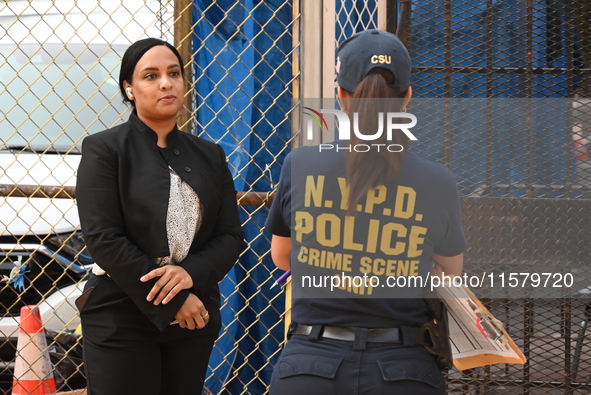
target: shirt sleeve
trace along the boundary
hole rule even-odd
[[[291,231],[291,153],[286,156],[283,164],[278,185],[272,205],[268,216],[265,225],[267,231],[274,235],[285,237],[290,237]]]
[[[445,205],[441,207],[444,214],[445,227],[443,235],[439,242],[436,244],[433,252],[442,256],[449,257],[458,255],[465,251],[467,244],[463,228],[458,187],[453,174],[449,169],[443,167],[444,171],[439,188],[439,193],[440,201]]]

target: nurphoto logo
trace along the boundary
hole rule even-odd
[[[392,141],[394,130],[400,130],[411,140],[417,141],[417,138],[408,130],[417,124],[417,119],[415,115],[404,112],[377,112],[378,126],[377,131],[368,133],[363,133],[359,127],[359,114],[354,111],[353,116],[352,129],[350,119],[347,113],[343,111],[335,109],[322,109],[319,111],[309,107],[304,107],[304,114],[310,116],[307,120],[305,134],[307,141],[314,140],[315,130],[317,130],[321,133],[328,129],[328,123],[322,114],[333,114],[337,120],[338,126],[337,142],[319,144],[319,151],[333,150],[340,151],[344,151],[367,152],[373,149],[378,151],[382,150],[386,150],[390,152],[401,152],[405,148],[399,144],[369,143],[379,139],[386,133],[386,140]],[[345,143],[351,139],[351,128],[356,137],[360,140],[367,141],[368,143],[343,145],[337,143]],[[410,122],[399,123],[405,119]],[[317,125],[316,129],[313,124]]]

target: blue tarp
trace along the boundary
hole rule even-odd
[[[282,0],[261,2],[252,0],[231,1],[219,0],[214,3],[206,0],[196,0],[193,15],[196,24],[193,45],[197,55],[195,70],[198,111],[197,116],[198,134],[222,145],[228,157],[238,191],[271,191],[271,181],[277,182],[283,157],[282,151],[291,135],[291,123],[286,121],[291,107],[291,62],[292,38],[286,31],[291,32],[292,8]],[[275,268],[269,256],[262,258],[269,251],[269,239],[261,232],[268,210],[245,206],[240,208],[248,249],[220,286],[223,298],[230,297],[222,310],[225,331],[216,344],[210,362],[215,374],[206,383],[207,388],[217,394],[225,382],[228,393],[249,393],[256,394],[265,392],[272,370],[268,360],[271,355],[275,355],[270,361],[272,366],[277,357],[279,346],[284,337],[280,315],[286,309],[283,296],[276,298],[280,288],[269,289]],[[269,172],[264,171],[269,164]]]

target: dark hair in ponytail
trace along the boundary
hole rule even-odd
[[[401,171],[404,160],[404,154],[410,139],[400,130],[394,130],[392,140],[387,140],[387,133],[383,132],[381,136],[370,144],[383,144],[379,150],[374,146],[367,152],[357,152],[353,150],[346,153],[346,171],[349,189],[348,202],[348,214],[354,215],[358,203],[370,189],[386,183],[396,177]],[[387,85],[394,81],[394,75],[389,71],[383,68],[374,68],[357,86],[354,92],[350,92],[348,111],[349,119],[353,120],[353,113],[357,113],[359,118],[359,130],[365,134],[375,133],[378,129],[378,113],[401,112],[406,91],[399,94]],[[352,148],[357,144],[366,144],[367,142],[358,138],[353,132],[350,141]],[[390,152],[386,147],[393,144],[398,144],[404,148],[401,152]],[[384,122],[384,130],[387,128]]]

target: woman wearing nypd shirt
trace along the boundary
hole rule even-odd
[[[79,302],[84,339],[84,362],[89,395],[134,394],[140,395],[201,394],[210,354],[221,326],[219,282],[232,267],[242,249],[242,232],[237,210],[236,193],[224,152],[219,146],[179,130],[175,122],[183,102],[183,61],[173,45],[150,37],[136,42],[126,50],[122,60],[119,83],[124,100],[131,103],[133,110],[127,122],[85,138],[82,147],[82,157],[77,176],[77,200],[82,230],[90,253],[96,262]]]
[[[386,131],[388,121],[383,121],[380,135],[379,115],[404,112],[412,94],[410,85],[411,61],[407,51],[396,35],[376,30],[368,30],[352,36],[338,47],[336,66],[339,102],[351,121],[351,134],[347,138],[318,146],[299,147],[285,158],[277,192],[265,228],[273,234],[271,249],[273,260],[279,268],[292,271],[293,304],[290,337],[274,369],[270,394],[282,395],[297,394],[446,394],[445,384],[435,356],[430,353],[416,334],[430,318],[421,286],[408,286],[410,278],[425,279],[432,275],[461,275],[466,244],[462,227],[458,192],[454,176],[442,165],[422,160],[409,150],[409,134],[395,129],[390,137]],[[393,116],[391,123],[403,123]],[[355,117],[359,125],[358,130],[353,127]],[[420,141],[421,132],[413,129]]]

